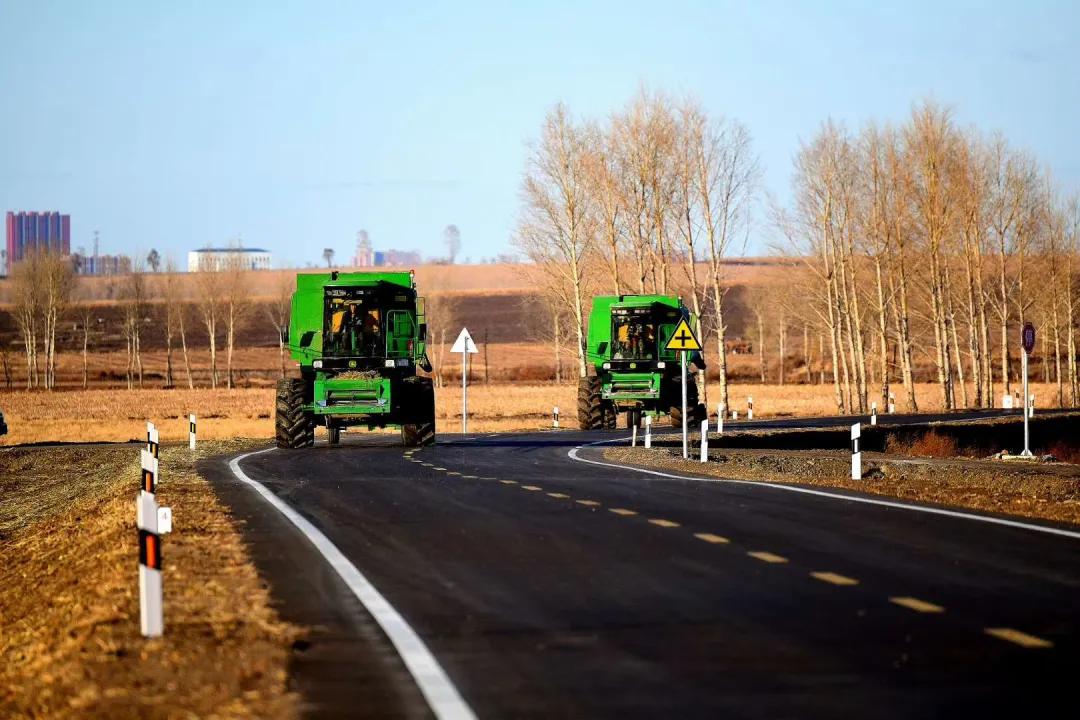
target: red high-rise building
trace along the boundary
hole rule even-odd
[[[19,212],[7,211],[5,225],[7,260],[8,267],[24,258],[28,252],[34,249],[46,250],[63,255],[70,255],[70,215],[62,215],[58,212]]]

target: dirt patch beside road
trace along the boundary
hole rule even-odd
[[[0,650],[0,717],[243,717],[290,718],[297,715],[298,699],[286,690],[287,664],[296,629],[278,620],[235,525],[204,479],[195,474],[194,463],[203,457],[250,448],[251,441],[203,443],[195,454],[185,447],[163,447],[158,500],[174,510],[174,531],[164,539],[165,637],[149,641],[140,637],[137,574],[137,536],[134,526],[134,499],[139,485],[138,444],[0,449]]]
[[[635,448],[607,448],[603,455],[610,461],[664,470],[728,478],[845,489],[917,502],[974,509],[981,511],[1080,524],[1080,466],[1065,464],[1020,465],[988,460],[931,460],[863,452],[864,480],[856,481],[850,478],[850,454],[830,451],[795,451],[723,448],[710,450],[708,463],[704,464],[694,461],[682,460],[681,449],[673,447]]]

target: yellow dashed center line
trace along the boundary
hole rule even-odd
[[[435,470],[440,471],[445,471],[448,469],[444,467],[433,466]]]
[[[463,478],[470,479],[478,479],[478,477],[474,475],[462,475]]]
[[[1010,628],[987,628],[983,631],[989,635],[1018,645],[1027,648],[1048,648],[1053,647],[1053,643],[1044,639]]]
[[[454,471],[447,471],[447,475],[461,476],[460,475],[462,474],[460,472]]]
[[[630,516],[637,515],[637,512],[635,511],[623,508],[613,508],[609,511],[621,516]]]
[[[787,558],[765,551],[747,552],[749,556],[767,563],[775,564],[786,563],[788,562]]]
[[[542,489],[541,487],[532,485],[522,485],[521,488],[525,490],[532,491],[541,491]]]
[[[601,503],[597,501],[591,500],[576,500],[577,503],[587,506],[599,506]]]
[[[568,495],[563,493],[553,492],[546,493],[551,497],[561,499],[565,499],[571,497]]]
[[[695,533],[694,537],[706,542],[714,544],[725,544],[729,542],[727,538],[711,533]]]
[[[517,481],[511,480],[500,480],[501,483],[508,485],[513,485],[517,484]]]
[[[857,585],[860,581],[832,572],[811,572],[811,576],[820,581],[839,586],[846,586]]]
[[[433,464],[424,462],[425,463],[421,463],[424,467],[433,468],[434,466]]]
[[[656,518],[652,518],[648,520],[648,522],[655,525],[666,528],[670,528],[679,527],[679,523],[678,523],[664,519]]]
[[[946,610],[941,606],[911,597],[900,596],[888,598],[892,603],[918,612],[927,613],[941,613]]]

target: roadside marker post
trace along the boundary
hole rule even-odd
[[[870,423],[873,427],[877,425],[877,406],[876,402],[872,402],[871,408],[871,412]]]
[[[1029,397],[1029,401],[1028,416],[1029,418],[1034,416],[1035,406],[1035,396],[1032,392]]]
[[[1033,455],[1030,449],[1029,420],[1032,414],[1033,395],[1029,393],[1028,359],[1035,346],[1035,326],[1030,322],[1026,322],[1023,327],[1021,335],[1022,355],[1023,389],[1024,405],[1022,410],[1024,421],[1024,449],[1021,454],[1022,457],[1032,457]]]
[[[753,418],[753,401],[752,397],[748,397],[747,400],[748,407],[747,416],[747,420],[752,422]]]
[[[636,422],[631,424],[632,429],[631,444],[632,447],[637,447],[638,429]]]
[[[652,436],[651,438],[652,415],[646,415],[644,420],[645,424],[645,428],[644,447],[647,449],[651,448],[651,444]]]
[[[163,633],[163,594],[161,570],[162,564],[161,539],[158,526],[159,510],[154,495],[141,490],[136,502],[139,545],[139,574],[140,624],[141,634],[145,637],[160,637]]]
[[[895,414],[896,410],[895,399],[894,393],[890,392],[888,396],[888,405],[887,410],[888,414]]]
[[[737,410],[732,410],[732,421],[737,421],[738,419],[738,415]]]
[[[708,459],[708,427],[709,423],[708,419],[704,419],[701,423],[700,459],[700,463],[706,463]]]
[[[1002,408],[1006,410],[1011,410],[1013,407],[1013,397],[1008,393],[1003,394],[1003,401]]]
[[[687,395],[687,375],[686,366],[688,352],[701,351],[701,346],[684,316],[676,326],[664,349],[668,351],[679,351],[680,361],[681,399],[682,415],[682,459],[688,459],[688,418]]]
[[[467,434],[467,390],[468,368],[468,355],[478,353],[478,350],[467,328],[463,327],[457,339],[451,349],[452,353],[462,353],[462,434]]]
[[[147,449],[155,459],[159,457],[159,436],[158,431],[154,423],[147,421]]]
[[[851,426],[851,442],[852,446],[851,469],[851,476],[853,480],[862,480],[862,475],[860,441],[861,435],[861,423],[856,423]]]
[[[558,406],[554,406],[553,411],[553,423],[552,427],[555,429],[559,429],[559,415],[560,411]]]
[[[156,493],[159,465],[159,460],[153,456],[148,449],[142,449],[141,454],[141,479],[140,490],[153,495]]]
[[[718,434],[722,435],[723,433],[724,418],[725,412],[725,406],[722,402],[718,404],[717,415],[717,428]]]
[[[196,447],[196,423],[197,419],[195,414],[189,414],[189,449],[193,451]]]

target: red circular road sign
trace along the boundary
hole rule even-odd
[[[1029,355],[1033,352],[1035,345],[1035,326],[1030,322],[1026,322],[1023,327],[1022,332],[1022,346],[1025,352]]]

